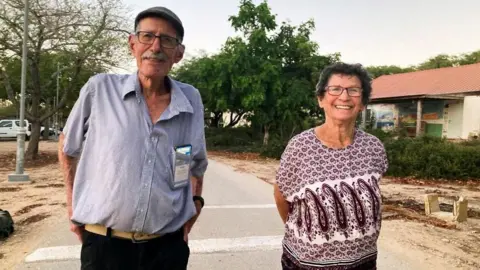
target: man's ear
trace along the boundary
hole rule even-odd
[[[177,51],[175,55],[175,63],[177,63],[181,61],[184,55],[185,49],[185,45],[181,44],[177,46],[179,47],[178,48]]]
[[[128,40],[128,44],[130,53],[133,55],[135,42],[134,40],[135,36],[134,34],[130,34]]]

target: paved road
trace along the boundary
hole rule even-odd
[[[191,235],[190,244],[192,253],[188,269],[197,270],[214,270],[218,269],[247,270],[271,270],[282,269],[279,262],[281,253],[280,244],[283,228],[274,205],[272,186],[250,175],[233,171],[230,167],[211,160],[205,180],[204,196],[206,200],[206,206],[194,228]],[[68,230],[68,223],[63,219],[32,253],[27,256],[25,262],[18,266],[16,270],[34,269],[57,270],[79,269],[79,248],[78,241]],[[396,254],[388,250],[388,245],[380,242],[379,263],[379,269],[425,269],[414,266],[415,262],[409,262],[400,254]]]

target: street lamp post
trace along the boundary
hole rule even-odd
[[[25,103],[26,81],[27,55],[28,19],[29,5],[28,0],[24,0],[25,5],[24,12],[23,44],[22,57],[21,82],[21,89],[20,112],[20,127],[17,134],[17,148],[16,165],[16,169],[15,173],[8,175],[8,182],[30,182],[29,175],[24,173],[24,164],[25,142],[26,129],[24,120],[25,118]]]
[[[55,107],[55,110],[58,105],[59,99],[59,87],[60,69],[60,63],[57,63],[57,76],[56,81],[57,85],[56,88],[56,93]],[[58,119],[59,121],[58,114],[59,113],[58,110],[55,114],[54,120],[55,122],[55,140],[58,141],[59,135],[59,131],[58,133],[59,128]]]

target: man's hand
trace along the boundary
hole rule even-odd
[[[77,237],[81,243],[83,243],[82,236],[83,230],[84,232],[84,228],[83,226],[79,226],[71,222],[72,210],[72,206],[67,206],[68,216],[68,218],[70,222],[70,231],[71,231],[77,235]]]
[[[184,240],[187,244],[188,242],[188,236],[194,224],[198,218],[200,214],[201,210],[201,204],[199,201],[195,201],[195,205],[197,213],[196,215],[192,217],[189,221],[187,221],[183,227],[184,233]]]
[[[74,223],[70,222],[70,230],[77,235],[77,237],[81,243],[83,243],[82,236],[84,229],[84,227],[82,226],[75,225]]]

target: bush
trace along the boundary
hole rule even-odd
[[[269,140],[269,144],[268,145],[261,148],[261,150],[260,155],[264,157],[274,158],[276,159],[280,159],[282,154],[288,143],[288,141],[283,141],[276,137],[274,137]]]
[[[416,138],[400,138],[396,140],[388,140],[384,142],[389,162],[389,169],[386,174],[392,176],[426,178],[437,179],[441,178],[446,179],[472,179],[470,178],[480,179],[480,148],[478,145],[470,146],[449,142],[444,139],[426,136]]]
[[[251,128],[245,127],[240,127],[238,128],[206,128],[205,133],[207,149],[212,150],[228,150],[234,152],[259,152],[259,137]]]
[[[367,132],[377,137],[384,143],[389,162],[388,176],[439,179],[480,179],[480,142],[476,140],[458,143],[453,143],[441,138],[426,136],[415,138],[405,137],[400,131],[388,133],[378,129]],[[273,133],[267,146],[262,146],[263,136],[260,132],[256,132],[251,128],[206,128],[207,150],[227,150],[233,152],[259,152],[261,156],[279,159],[280,158],[289,140],[282,140]]]

